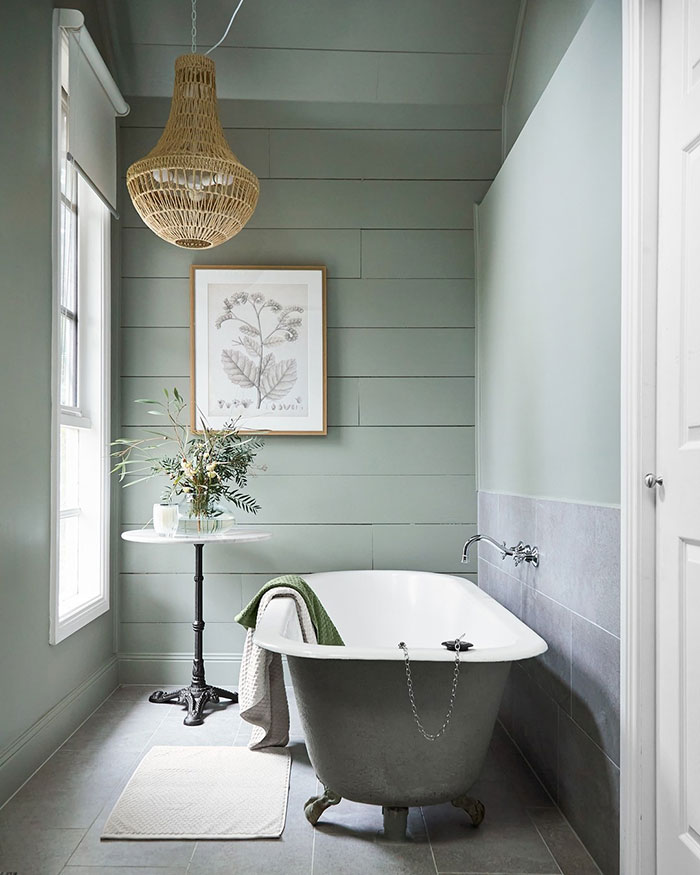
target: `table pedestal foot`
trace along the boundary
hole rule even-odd
[[[221,688],[215,687],[213,689],[218,696],[222,698],[230,699],[233,704],[238,702],[238,692],[231,692]]]
[[[149,697],[149,701],[153,703],[180,704],[187,707],[187,715],[183,721],[185,725],[192,726],[204,724],[204,709],[208,702],[218,704],[221,698],[229,699],[234,703],[238,701],[238,694],[208,685],[201,686],[195,685],[172,692],[156,691]]]

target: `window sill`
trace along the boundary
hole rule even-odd
[[[101,595],[87,602],[80,602],[76,607],[59,617],[51,629],[50,644],[55,646],[109,610],[109,597]]]

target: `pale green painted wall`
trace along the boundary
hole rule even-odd
[[[0,321],[0,390],[3,424],[0,434],[0,479],[3,508],[0,519],[0,684],[0,798],[38,766],[42,757],[41,744],[19,765],[6,761],[8,749],[17,738],[113,656],[112,615],[106,614],[56,647],[49,646],[50,381],[51,353],[51,29],[52,3],[47,0],[10,0],[2,5],[6,23],[0,34],[3,120],[0,136],[0,162],[6,170],[0,176],[0,202],[3,212],[0,246],[2,317]],[[84,716],[79,705],[62,729],[64,738]]]
[[[621,91],[620,7],[616,0],[597,0],[578,32],[478,210],[480,427],[479,431],[480,489],[613,505],[619,501],[620,337]]]
[[[505,128],[506,152],[509,151],[541,96],[592,4],[593,0],[521,0],[524,6],[521,34],[518,42],[512,84],[505,106]]]
[[[397,104],[379,115],[373,105],[221,101],[221,112],[233,150],[261,177],[260,204],[248,227],[229,243],[195,257],[155,238],[124,201],[122,329],[122,431],[131,436],[154,421],[132,399],[156,395],[164,385],[189,389],[188,272],[190,263],[324,264],[328,266],[328,359],[329,433],[327,437],[269,437],[261,458],[268,470],[251,484],[264,509],[254,521],[275,533],[272,541],[261,545],[209,548],[205,555],[205,646],[211,678],[234,684],[244,635],[232,617],[264,581],[277,573],[358,568],[409,568],[461,573],[476,571],[459,564],[459,550],[476,523],[474,440],[474,313],[473,202],[482,198],[498,168],[500,140],[497,114],[487,107],[464,116],[463,108],[426,110],[419,123],[414,108]],[[121,676],[125,682],[174,683],[186,679],[191,662],[192,547],[160,549],[124,544],[121,556],[120,634]],[[152,146],[167,115],[167,100],[133,99],[131,115],[122,121],[121,144],[124,166]],[[122,494],[121,520],[131,527],[146,522],[159,487],[142,483]]]

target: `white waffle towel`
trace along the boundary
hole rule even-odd
[[[240,717],[254,726],[248,746],[252,750],[274,746],[285,746],[289,740],[289,713],[284,681],[281,655],[266,650],[254,643],[255,630],[250,628],[247,632],[243,653],[239,684]],[[316,633],[304,598],[294,588],[278,587],[269,591],[261,598],[257,615],[258,623],[272,598],[292,598],[295,604],[304,642],[317,643]]]

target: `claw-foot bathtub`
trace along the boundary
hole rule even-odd
[[[278,598],[271,602],[256,629],[255,642],[268,650],[286,654],[312,765],[326,789],[323,795],[306,803],[306,817],[315,824],[323,811],[343,798],[383,806],[385,836],[400,839],[404,834],[408,807],[451,801],[469,814],[475,826],[483,820],[483,805],[467,795],[482,769],[511,661],[537,656],[548,648],[543,639],[474,584],[455,576],[409,571],[352,571],[310,574],[305,578],[320,598],[346,643],[345,647],[304,644],[292,599]],[[434,741],[427,740],[416,725],[408,694],[404,652],[397,646],[402,640],[408,647],[417,711],[427,733],[437,734],[449,708],[456,657],[440,643],[462,635],[474,646],[460,655],[460,669],[452,716],[444,734]]]

